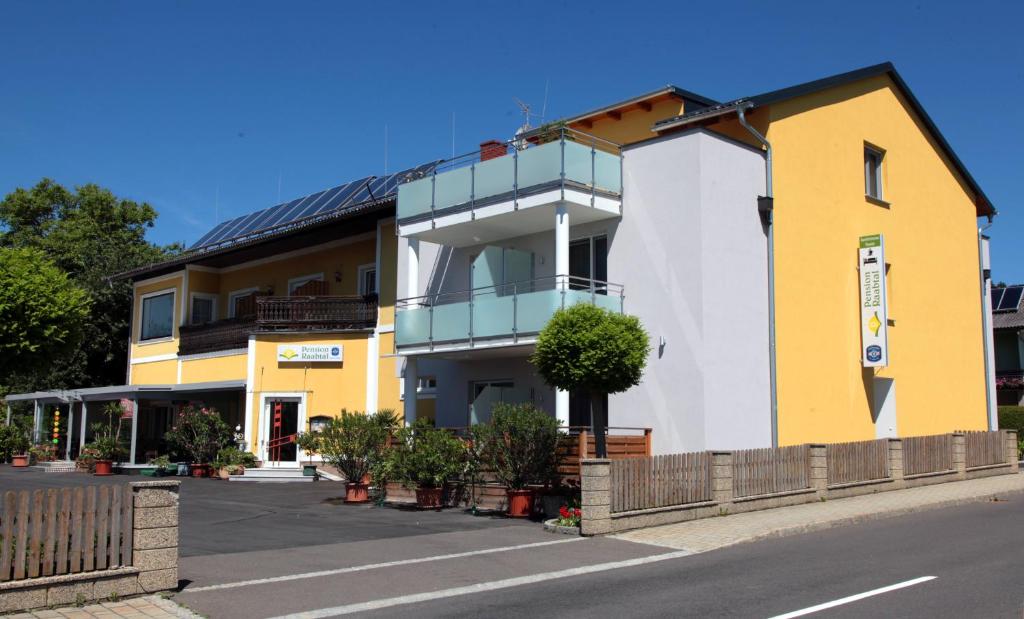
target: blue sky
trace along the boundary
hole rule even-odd
[[[120,195],[150,202],[161,212],[152,240],[192,242],[217,222],[294,197],[384,170],[385,124],[388,132],[388,168],[392,171],[452,153],[452,114],[456,151],[467,152],[485,138],[509,137],[522,120],[515,97],[542,109],[547,89],[547,117],[555,119],[671,83],[721,100],[756,93],[891,59],[1001,213],[992,229],[995,279],[1024,282],[1024,223],[1016,183],[1024,170],[1024,119],[1013,103],[1024,98],[1024,41],[1019,34],[1024,2],[721,2],[717,3],[527,2],[60,2],[7,0],[0,9],[0,193],[31,185],[46,175],[68,185],[96,182]]]

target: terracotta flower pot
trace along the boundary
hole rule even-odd
[[[535,493],[534,489],[522,489],[520,490],[507,490],[507,516],[515,518],[526,518],[531,516],[534,501]]]
[[[30,456],[27,454],[16,454],[12,456],[12,466],[20,468],[29,466]]]
[[[351,482],[346,484],[346,490],[345,503],[363,503],[368,502],[368,484],[362,483]]]
[[[438,509],[442,507],[441,501],[443,490],[442,488],[427,488],[421,487],[416,489],[416,503],[418,508],[425,509]]]
[[[99,476],[107,476],[112,475],[112,461],[108,460],[101,460],[97,459],[95,463],[94,475]]]
[[[204,478],[209,476],[209,466],[205,464],[190,464],[189,467],[191,477],[200,478]]]
[[[224,480],[228,480],[231,474],[228,467],[221,467],[218,471],[218,475],[220,479]]]

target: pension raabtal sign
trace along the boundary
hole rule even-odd
[[[860,310],[861,314],[862,360],[863,367],[884,367],[888,365],[886,280],[884,250],[884,237],[880,234],[859,237],[859,248]]]
[[[343,346],[339,343],[328,343],[326,344],[280,344],[277,348],[277,361],[282,362],[333,363],[343,362]]]

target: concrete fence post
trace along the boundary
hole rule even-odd
[[[732,503],[734,498],[733,477],[733,455],[731,451],[712,451],[711,455],[712,459],[712,476],[711,480],[712,500],[720,505],[727,505]]]
[[[828,478],[826,446],[823,444],[809,444],[810,460],[810,485],[816,492],[820,498],[824,497],[827,490]]]
[[[952,433],[952,460],[953,468],[958,479],[966,479],[966,441],[964,433]]]
[[[586,459],[581,461],[580,466],[581,488],[581,534],[587,536],[605,534],[612,531],[610,512],[610,459]]]
[[[888,455],[889,459],[888,463],[889,473],[890,477],[898,487],[903,484],[905,474],[903,452],[902,440],[898,438],[890,438],[888,441]]]
[[[1005,438],[1005,446],[1006,460],[1011,466],[1011,470],[1018,471],[1019,467],[1018,436],[1016,430],[1002,430]]]
[[[131,483],[134,504],[133,541],[133,566],[140,570],[138,578],[140,592],[150,593],[158,591],[177,589],[178,583],[179,510],[179,481],[150,481]]]

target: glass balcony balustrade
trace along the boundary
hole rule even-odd
[[[515,343],[521,338],[531,338],[541,331],[556,310],[578,303],[590,303],[618,313],[623,312],[623,287],[617,284],[570,276],[553,276],[543,278],[483,287],[457,292],[447,292],[400,300],[396,304],[396,346],[421,348],[442,345],[458,348],[474,346],[496,342]]]
[[[566,127],[540,133],[442,162],[424,177],[411,180],[399,186],[397,205],[398,221],[430,219],[446,212],[456,212],[506,200],[515,200],[551,189],[575,189],[595,196],[620,197],[622,190],[622,165],[619,145]]]

